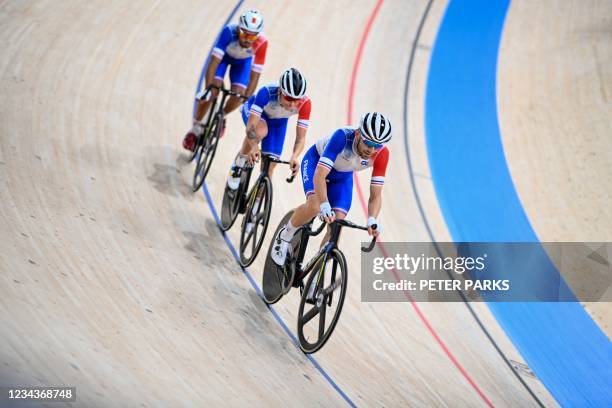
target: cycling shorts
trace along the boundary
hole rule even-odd
[[[250,80],[250,75],[253,58],[247,58],[243,60],[239,60],[226,56],[224,56],[219,65],[215,73],[215,79],[223,80],[228,67],[230,67],[230,71],[229,73],[231,84],[245,88],[247,87]]]
[[[326,181],[328,198],[330,205],[334,211],[347,214],[350,209],[352,203],[353,187],[353,172],[338,172],[332,169],[328,175]],[[302,183],[306,197],[314,193],[314,175],[320,156],[317,151],[316,146],[312,146],[306,153],[302,161],[301,166]]]

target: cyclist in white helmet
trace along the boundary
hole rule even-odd
[[[344,219],[351,206],[353,190],[353,172],[372,168],[372,173],[368,206],[368,233],[372,236],[376,236],[381,232],[380,224],[377,219],[382,206],[382,193],[389,156],[389,149],[384,145],[391,140],[392,134],[391,122],[379,112],[369,112],[361,117],[359,128],[347,127],[338,129],[331,135],[319,140],[306,152],[301,165],[303,187],[307,199],[305,203],[296,208],[291,218],[274,239],[271,257],[277,265],[284,266],[290,242],[298,228],[318,215],[327,223],[331,223],[337,218]]]
[[[211,84],[221,87],[228,67],[231,84],[231,90],[240,94],[247,98],[252,95],[257,86],[265,60],[268,42],[262,33],[263,27],[263,18],[257,10],[248,10],[240,16],[238,24],[229,24],[223,28],[214,47],[206,68],[205,85],[197,96],[197,107],[192,128],[183,139],[183,148],[193,151],[197,139],[204,131],[204,126],[201,122],[210,106],[211,98],[202,99],[207,87]],[[227,100],[224,110],[226,114],[236,109],[242,102],[240,98],[232,96]],[[218,94],[218,90],[214,89],[210,92],[213,97]],[[225,121],[222,128],[222,135],[225,128]]]
[[[303,75],[295,68],[291,68],[284,71],[279,79],[279,83],[264,86],[242,106],[241,112],[246,128],[246,135],[241,148],[231,168],[227,182],[229,189],[236,190],[239,186],[242,171],[246,163],[254,164],[260,154],[268,154],[280,159],[283,149],[289,116],[298,115],[295,140],[291,157],[289,161],[292,172],[296,173],[299,167],[299,157],[305,145],[306,133],[308,128],[311,109],[311,100],[306,96],[307,82]],[[276,164],[270,162],[270,177]],[[257,148],[261,141],[261,152]]]

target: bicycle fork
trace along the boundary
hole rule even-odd
[[[315,300],[315,293],[319,291],[322,301],[327,298],[327,305],[331,307],[333,296],[333,292],[342,284],[341,279],[336,280],[337,262],[332,261],[331,284],[327,287],[323,288],[324,280],[324,270],[330,253],[326,251],[322,258],[321,265],[315,273],[318,275],[312,280],[316,283],[310,287],[307,297],[309,299]]]

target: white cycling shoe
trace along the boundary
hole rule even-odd
[[[284,266],[289,249],[290,241],[286,241],[281,238],[282,233],[285,229],[283,227],[274,239],[274,244],[271,253],[271,257],[274,262],[279,266]]]
[[[227,179],[227,184],[229,189],[234,191],[237,190],[240,184],[241,178],[241,174],[242,170],[241,168],[234,165],[231,170],[229,175]]]

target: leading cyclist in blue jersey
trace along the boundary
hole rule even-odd
[[[331,135],[318,141],[305,154],[301,166],[303,187],[307,199],[305,203],[296,208],[291,218],[275,237],[271,255],[274,262],[280,266],[284,265],[291,241],[297,229],[308,222],[318,214],[327,223],[333,222],[336,218],[343,219],[351,208],[354,172],[372,168],[372,173],[368,206],[368,233],[372,236],[377,236],[381,229],[377,219],[382,206],[382,193],[389,156],[389,149],[384,145],[391,140],[392,134],[391,122],[379,112],[370,112],[361,117],[359,128],[347,127],[338,129]]]

